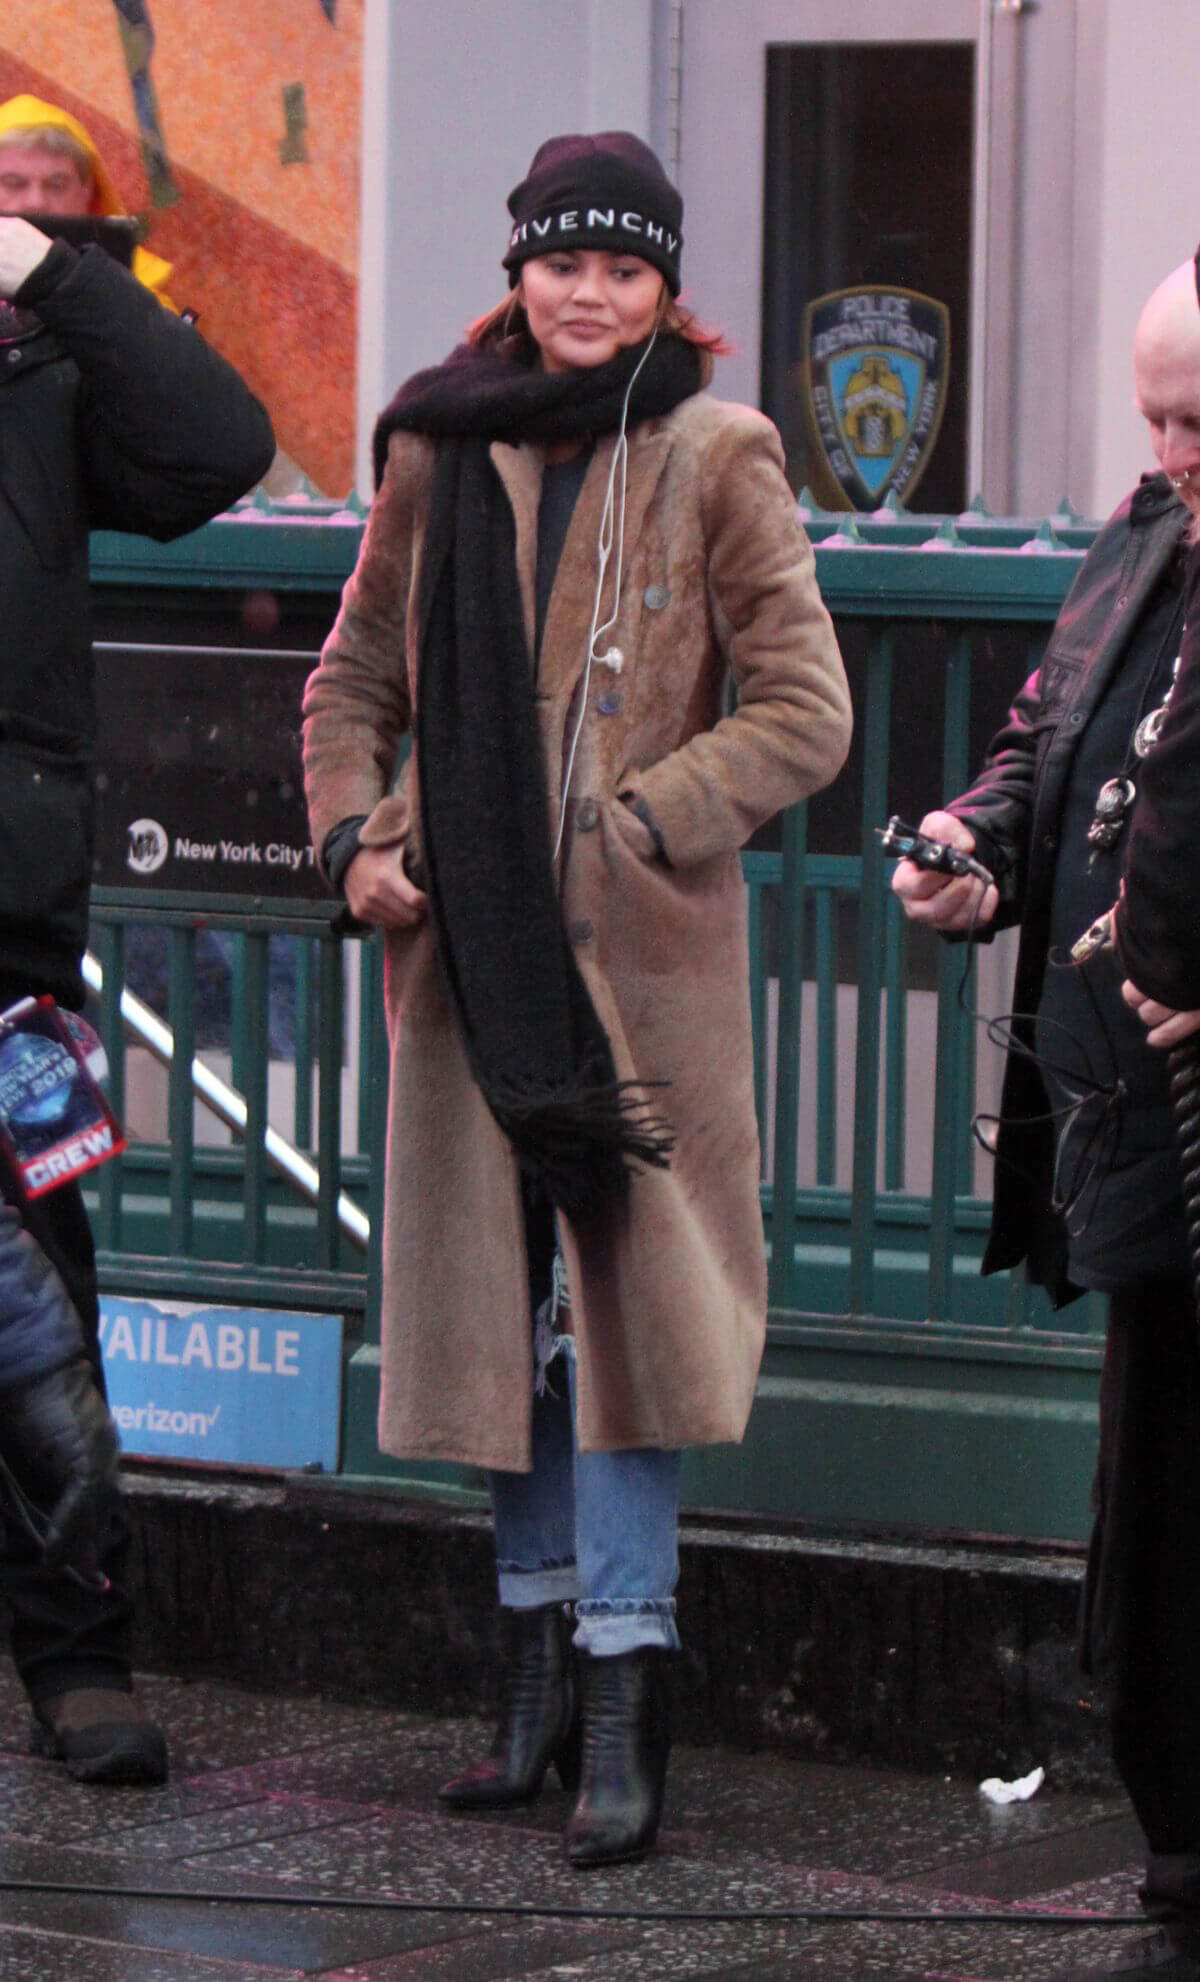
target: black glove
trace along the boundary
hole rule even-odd
[[[119,1437],[88,1362],[81,1354],[55,1371],[0,1394],[0,1454],[22,1493],[32,1502],[43,1534],[45,1567],[55,1570],[67,1563],[95,1574],[115,1500],[118,1474]]]

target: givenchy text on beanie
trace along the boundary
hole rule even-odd
[[[507,205],[514,221],[503,263],[515,285],[522,262],[558,250],[590,248],[637,255],[661,270],[672,295],[679,295],[683,204],[652,150],[630,132],[609,132],[592,135],[569,135],[548,139],[536,152],[527,177],[511,192]]]

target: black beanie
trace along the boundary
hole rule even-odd
[[[520,266],[528,259],[558,250],[590,248],[637,255],[660,269],[673,296],[679,295],[683,205],[681,196],[667,178],[653,150],[633,134],[619,131],[587,135],[565,135],[549,139],[536,151],[527,177],[511,192],[507,203],[514,223],[502,265],[509,270],[510,287],[516,283]]]

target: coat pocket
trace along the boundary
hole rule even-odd
[[[601,965],[613,981],[651,980],[675,973],[681,987],[707,975],[713,954],[729,955],[729,944],[744,941],[744,888],[738,856],[723,854],[677,869],[659,858],[650,834],[618,799],[600,809],[600,831],[588,838],[597,842],[595,866],[577,876],[577,893],[567,921],[583,911],[595,921]]]
[[[652,862],[659,859],[659,851],[651,830],[629,805],[619,798],[614,798],[609,803],[609,811],[618,835],[641,861]]]

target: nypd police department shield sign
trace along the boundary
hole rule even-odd
[[[950,351],[949,309],[936,300],[904,288],[864,285],[827,294],[809,303],[805,312],[804,345],[809,420],[822,467],[853,509],[876,508],[890,491],[903,503],[913,494],[937,439],[946,400]]]

